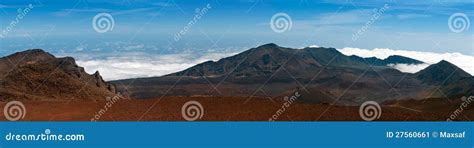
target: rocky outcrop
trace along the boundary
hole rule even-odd
[[[98,72],[91,75],[85,72],[84,68],[77,65],[73,57],[66,57],[58,58],[40,49],[33,49],[17,53],[1,58],[0,59],[0,99],[3,100],[19,99],[36,100],[58,100],[81,99],[104,99],[108,96],[112,96],[116,93],[114,85],[106,83],[102,78]]]

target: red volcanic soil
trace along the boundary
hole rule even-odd
[[[161,99],[150,99],[146,100],[124,99],[118,100],[114,103],[109,102],[109,106],[105,112],[97,113],[102,109],[106,108],[106,101],[77,100],[75,101],[22,101],[26,109],[26,116],[19,121],[91,121],[92,118],[96,117],[97,121],[184,121],[181,111],[182,106],[188,101],[196,100],[202,105],[204,112],[202,117],[196,121],[268,121],[281,108],[285,101],[281,100],[271,100],[267,98],[246,98],[228,97],[224,98],[220,97],[166,97]],[[432,99],[425,101],[402,101],[381,105],[381,117],[375,121],[445,121],[461,104],[460,100],[456,101],[440,101],[440,99]],[[362,120],[359,114],[359,106],[334,106],[322,104],[306,104],[295,102],[290,105],[277,117],[277,121],[360,121]],[[455,119],[469,121],[474,118],[474,107],[468,105]],[[2,110],[7,102],[0,102],[0,110]],[[6,120],[5,115],[1,113],[0,120]]]

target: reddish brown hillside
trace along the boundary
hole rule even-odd
[[[86,73],[83,68],[78,66],[72,57],[57,58],[50,54],[39,49],[34,49],[16,53],[6,57],[0,58],[0,100],[54,100],[59,99],[63,100],[74,99],[99,99],[111,96],[115,93],[115,86],[106,83],[102,78],[98,72],[91,75]]]

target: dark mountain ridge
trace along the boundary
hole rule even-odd
[[[424,62],[409,58],[400,56],[391,56],[383,60],[374,57],[370,58],[364,58],[356,56],[345,56],[334,48],[326,48],[322,47],[314,48],[295,49],[280,47],[275,44],[270,43],[243,52],[237,55],[215,61],[208,61],[197,65],[183,71],[167,75],[168,76],[198,76],[215,77],[227,74],[228,72],[232,72],[232,76],[237,77],[265,75],[266,74],[272,73],[283,65],[291,65],[285,69],[295,73],[301,73],[301,70],[308,69],[316,69],[324,67],[345,67],[359,69],[363,69],[372,66],[378,66],[382,68],[388,68],[387,65],[400,63],[409,64],[420,64]],[[237,69],[233,70],[235,66]]]
[[[247,50],[236,55],[215,61],[209,61],[198,64],[185,70],[160,77],[143,78],[114,81],[112,83],[117,84],[119,88],[123,88],[122,84],[130,84],[126,91],[133,98],[156,98],[162,96],[191,96],[195,95],[218,96],[261,96],[273,98],[290,94],[297,90],[303,95],[300,100],[309,102],[351,104],[356,104],[366,100],[373,100],[380,101],[406,99],[419,99],[459,95],[472,91],[474,87],[468,87],[472,81],[472,76],[464,74],[455,74],[452,80],[465,79],[467,84],[454,82],[447,87],[429,81],[433,79],[451,77],[446,73],[431,74],[433,78],[421,71],[417,74],[403,73],[387,65],[390,64],[420,64],[424,62],[406,57],[395,55],[385,59],[371,58],[364,58],[356,56],[346,56],[335,49],[322,47],[314,48],[294,49],[282,47],[272,43]],[[447,66],[448,70],[460,69],[453,65],[447,65],[443,62],[436,64],[442,67]],[[444,87],[441,93],[436,91],[438,87]],[[432,73],[430,69],[427,73]]]
[[[424,69],[416,73],[415,74],[416,77],[426,83],[436,85],[447,85],[451,83],[456,83],[460,80],[466,78],[472,77],[471,75],[460,68],[444,60],[441,61],[435,64],[431,65]]]

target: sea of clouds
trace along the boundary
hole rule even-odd
[[[238,53],[209,53],[202,55],[195,54],[191,53],[175,54],[155,55],[146,55],[144,52],[143,55],[136,55],[132,56],[126,55],[121,55],[100,59],[78,60],[77,64],[85,68],[86,72],[90,73],[94,73],[95,71],[99,71],[102,77],[106,80],[115,80],[132,78],[149,77],[160,76],[184,70],[195,65],[209,60],[216,61],[222,58],[237,54]]]
[[[88,73],[94,73],[95,71],[99,71],[105,80],[113,80],[133,78],[146,77],[160,76],[184,70],[195,65],[209,60],[216,61],[222,58],[228,57],[240,53],[238,52],[209,52],[196,54],[196,53],[167,54],[159,55],[147,54],[144,51],[143,53],[130,56],[129,54],[122,54],[100,59],[90,59],[78,60],[77,63],[85,68]],[[365,49],[347,47],[337,50],[346,55],[356,55],[362,57],[376,57],[380,59],[384,59],[391,55],[399,55],[419,60],[425,62],[425,64],[396,64],[388,65],[403,72],[414,73],[423,69],[442,60],[445,60],[451,62],[472,75],[474,74],[474,68],[472,62],[474,60],[474,56],[465,55],[456,52],[450,53],[441,53],[414,51],[389,49],[385,48]]]

